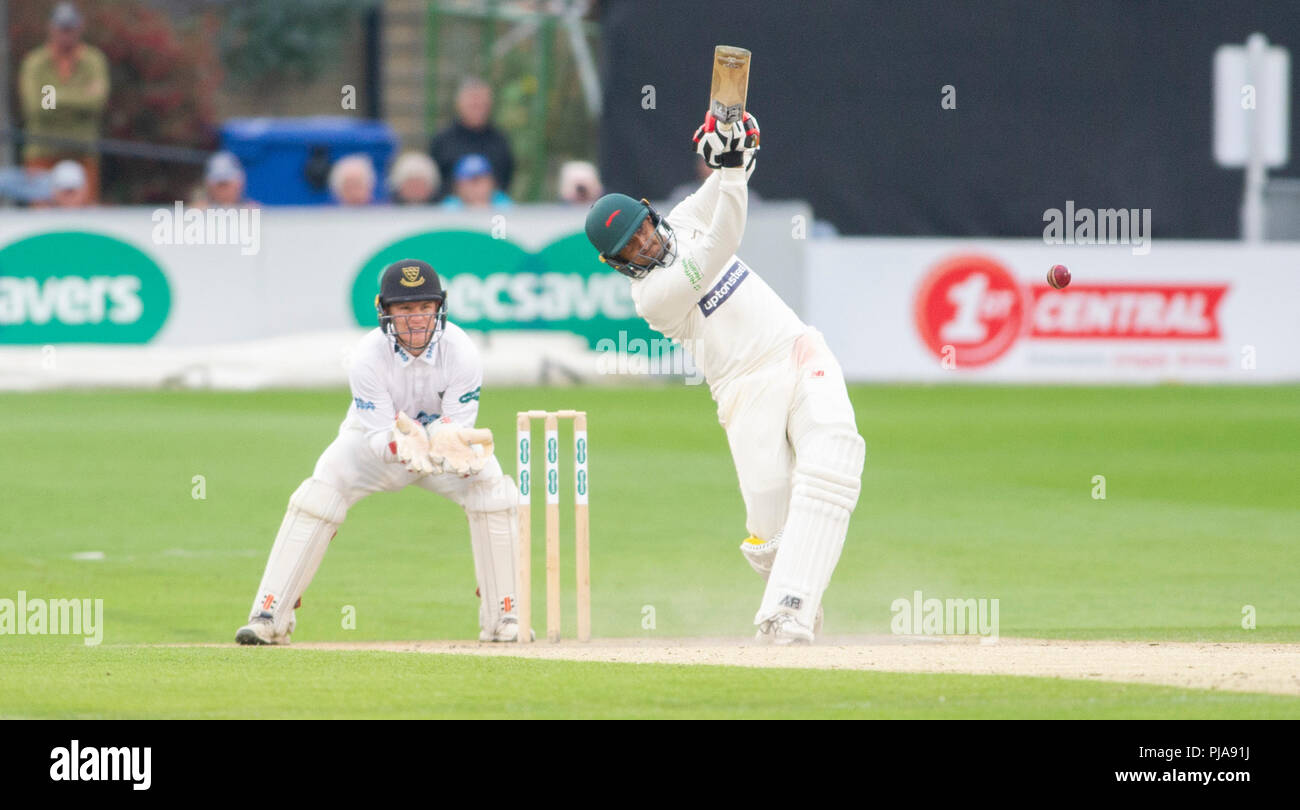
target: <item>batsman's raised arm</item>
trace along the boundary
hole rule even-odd
[[[744,234],[747,211],[748,190],[744,168],[724,168],[715,172],[719,177],[717,200],[708,226],[701,230],[690,230],[690,225],[685,223],[683,244],[687,255],[694,259],[706,277],[710,277],[722,269],[724,263],[738,250]],[[677,222],[670,219],[671,225],[678,226]]]
[[[669,216],[670,225],[692,232],[692,254],[707,276],[715,273],[738,249],[744,234],[748,197],[747,182],[755,167],[760,135],[757,118],[746,112],[742,120],[729,126],[718,125],[710,113],[693,137],[697,153],[714,172],[697,192],[673,209]]]

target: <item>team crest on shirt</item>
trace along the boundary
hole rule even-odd
[[[695,291],[699,291],[702,278],[702,272],[695,260],[691,257],[686,257],[683,261],[683,270],[687,280]]]

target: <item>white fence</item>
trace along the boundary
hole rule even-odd
[[[88,212],[14,211],[0,213],[0,390],[84,385],[187,386],[238,388],[342,384],[349,347],[372,323],[377,268],[408,255],[428,259],[448,281],[450,317],[481,341],[489,382],[627,381],[657,376],[602,373],[637,369],[639,364],[600,362],[598,343],[624,346],[656,337],[634,314],[625,280],[598,262],[581,232],[584,209],[540,205],[481,213],[403,209],[268,209],[253,217],[216,224],[167,209],[107,209]],[[799,204],[755,204],[741,253],[807,321],[823,330],[851,380],[1033,382],[1270,382],[1299,380],[1300,245],[1156,241],[1144,256],[1124,246],[1048,246],[1037,240],[806,238],[808,211]],[[1047,286],[1044,274],[1056,262],[1070,266],[1074,283],[1060,292]]]

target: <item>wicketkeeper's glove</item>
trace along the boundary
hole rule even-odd
[[[494,445],[491,430],[483,428],[464,428],[442,418],[429,426],[430,457],[435,467],[441,471],[467,477],[480,473],[492,456]]]
[[[430,458],[430,441],[424,427],[400,410],[396,416],[390,439],[389,447],[398,462],[402,463],[408,471],[421,474],[441,472]]]
[[[711,112],[706,115],[704,123],[697,129],[693,137],[696,151],[710,168],[745,167],[748,175],[752,173],[760,141],[760,129],[756,118],[746,111],[741,121],[728,125],[719,125]]]

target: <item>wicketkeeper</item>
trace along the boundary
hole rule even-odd
[[[663,218],[648,202],[622,194],[607,194],[592,206],[584,227],[602,260],[631,279],[631,292],[638,313],[655,329],[685,345],[708,382],[727,436],[746,508],[749,537],[740,545],[746,560],[768,582],[754,620],[759,641],[781,644],[810,643],[820,628],[822,597],[838,560],[858,497],[865,451],[839,365],[819,332],[808,327],[736,253],[746,227],[747,179],[754,170],[759,143],[758,122],[747,112],[741,122],[720,126],[710,114],[695,134],[696,150],[714,171],[699,189]]]
[[[518,490],[494,457],[491,431],[475,428],[482,378],[480,355],[463,330],[447,321],[446,295],[431,265],[409,258],[389,265],[383,272],[376,304],[380,326],[361,339],[349,371],[352,401],[337,437],[318,459],[313,473],[292,495],[252,606],[249,622],[236,633],[240,644],[286,644],[295,625],[294,611],[351,506],[369,494],[416,485],[455,501],[466,511],[480,596],[480,641],[515,641],[519,631],[515,608],[515,552],[519,534],[517,514]]]

